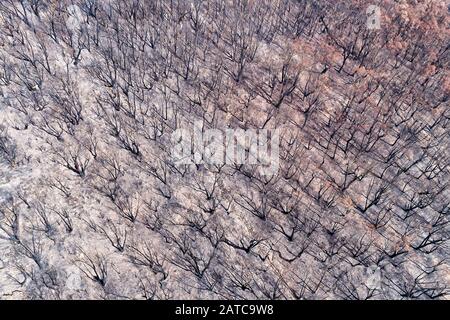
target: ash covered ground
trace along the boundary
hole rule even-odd
[[[449,92],[449,17],[445,1],[388,1],[222,0],[192,1],[76,0],[70,1],[0,0],[0,299],[448,299],[449,290]],[[222,132],[279,131],[277,170],[268,173],[261,170],[266,161],[214,163],[195,161],[180,164],[174,156],[174,135],[179,129]],[[202,151],[199,144],[192,144],[192,155]]]

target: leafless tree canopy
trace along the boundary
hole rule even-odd
[[[381,28],[370,27],[369,1],[275,0],[110,0],[0,0],[0,299],[207,299],[444,299],[449,297],[449,200],[450,137],[449,18],[445,1],[373,1],[380,9]],[[211,165],[207,164],[178,165],[172,157],[173,131],[200,122],[203,129],[281,129],[279,171],[265,176],[252,164]]]

